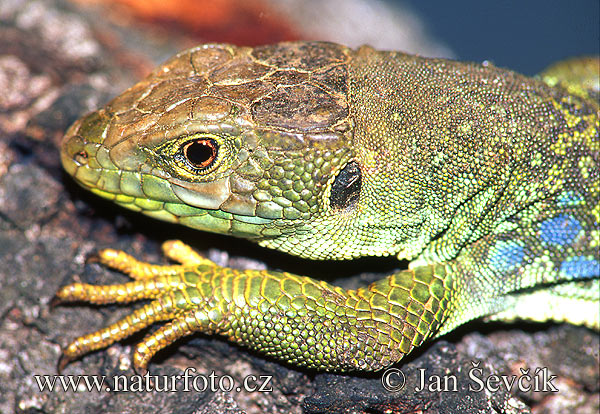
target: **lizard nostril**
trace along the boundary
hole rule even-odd
[[[75,154],[74,159],[78,164],[83,165],[87,164],[88,160],[88,155],[87,151],[83,150],[82,150]]]

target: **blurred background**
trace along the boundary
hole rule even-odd
[[[396,0],[389,3],[408,6],[423,19],[429,32],[436,38],[444,42],[460,59],[478,61],[489,59],[499,66],[508,67],[529,75],[535,74],[553,62],[568,57],[586,55],[598,55],[600,51],[600,2],[596,0],[581,0],[575,1],[553,0],[503,1],[442,1]]]
[[[76,0],[77,3],[107,8],[115,19],[123,22],[147,24],[154,27],[159,26],[170,33],[178,32],[185,36],[192,36],[195,43],[212,41],[251,45],[284,40],[307,39],[330,40],[353,46],[368,44],[384,49],[394,49],[431,56],[454,57],[463,60],[481,61],[489,60],[499,66],[508,67],[529,75],[535,74],[551,63],[570,56],[598,54],[600,46],[600,2],[596,0],[566,1],[562,0],[494,1],[460,0],[456,1],[386,0]]]

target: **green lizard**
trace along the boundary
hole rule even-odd
[[[127,208],[193,228],[251,239],[263,246],[310,259],[340,259],[392,255],[411,261],[408,268],[358,290],[346,290],[308,277],[273,271],[242,270],[220,267],[178,241],[164,243],[165,254],[180,265],[160,266],[140,262],[120,251],[108,249],[98,253],[101,263],[130,275],[135,280],[121,285],[100,286],[76,283],[59,289],[55,302],[82,301],[99,304],[153,299],[112,326],[79,338],[65,348],[59,366],[162,320],[166,324],[148,335],[134,350],[134,367],[143,371],[156,351],[192,332],[220,335],[295,365],[327,370],[378,370],[396,362],[421,344],[475,318],[553,320],[582,324],[598,329],[599,315],[598,59],[580,59],[551,68],[539,78],[530,78],[489,65],[432,59],[364,47],[354,50],[332,43],[300,42],[249,48],[208,44],[182,52],[103,108],[80,119],[67,132],[60,151],[64,168],[84,187]]]

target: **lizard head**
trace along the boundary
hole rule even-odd
[[[204,45],[179,54],[101,109],[80,119],[67,132],[62,143],[61,156],[64,167],[82,186],[121,205],[164,220],[176,222],[198,229],[253,239],[266,246],[309,258],[348,258],[364,254],[346,224],[354,219],[361,186],[361,171],[354,159],[351,144],[352,124],[349,118],[347,65],[351,51],[342,46],[325,43],[285,43],[255,48],[242,48],[226,45]]]
[[[122,205],[160,219],[177,222],[193,228],[253,239],[263,246],[314,259],[335,259],[394,254],[406,259],[421,256],[438,260],[455,256],[466,240],[477,240],[476,227],[497,225],[500,216],[491,208],[501,195],[505,198],[502,218],[511,216],[523,204],[534,202],[538,190],[519,196],[517,186],[505,191],[508,178],[541,189],[545,178],[527,165],[535,162],[535,154],[526,149],[536,142],[543,143],[550,124],[532,122],[537,113],[554,111],[544,94],[555,93],[514,73],[492,67],[376,51],[366,46],[355,51],[332,43],[300,42],[245,48],[223,45],[204,45],[182,52],[99,110],[77,121],[66,133],[61,151],[64,168],[83,186]]]

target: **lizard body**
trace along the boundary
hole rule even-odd
[[[77,121],[66,134],[60,151],[64,167],[81,185],[130,209],[198,229],[247,238],[265,246],[310,259],[350,259],[363,256],[393,255],[410,260],[409,268],[358,290],[346,290],[306,277],[280,272],[227,269],[216,265],[177,241],[164,244],[165,254],[182,265],[158,266],[139,262],[124,253],[108,249],[99,253],[102,263],[129,274],[135,281],[116,286],[68,285],[57,292],[57,300],[105,303],[152,299],[150,303],[110,327],[77,339],[65,349],[61,364],[108,345],[158,321],[168,322],[137,345],[133,364],[143,371],[154,353],[180,337],[196,331],[219,334],[294,364],[328,370],[378,370],[399,360],[417,346],[474,318],[554,320],[583,324],[598,329],[599,313],[598,91],[597,60],[583,60],[549,70],[536,80],[490,65],[425,58],[364,47],[354,50],[332,43],[300,42],[249,48],[207,44],[181,53],[103,108]]]

